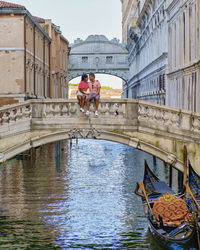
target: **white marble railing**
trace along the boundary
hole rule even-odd
[[[138,119],[139,123],[144,125],[152,128],[156,128],[155,127],[159,130],[175,130],[191,132],[200,133],[200,114],[184,110],[174,108],[156,104],[143,102],[144,101],[139,101],[138,104]]]
[[[115,124],[116,127],[119,124],[120,129],[129,129],[130,131],[131,126],[137,126],[138,130],[141,128],[147,128],[156,131],[163,131],[166,133],[185,134],[186,136],[198,134],[200,133],[200,114],[190,112],[146,102],[127,99],[104,99],[106,100],[101,100],[99,108],[99,116],[96,118],[94,114],[94,105],[92,104],[90,108],[91,113],[90,117],[93,123],[100,126],[102,124],[110,125]],[[0,138],[25,131],[30,130],[33,122],[32,121],[50,120],[52,124],[55,120],[55,124],[59,120],[60,124],[64,123],[66,124],[71,121],[74,127],[80,123],[81,125],[88,124],[88,118],[80,112],[79,107],[76,100],[54,99],[50,99],[46,100],[30,100],[20,104],[12,105],[0,108]],[[123,124],[127,126],[120,127]]]
[[[23,102],[25,103],[10,105],[0,108],[0,124],[2,125],[26,119],[26,120],[31,118],[32,111],[32,107],[30,102]]]
[[[86,115],[80,112],[79,107],[79,106],[76,100],[66,100],[58,99],[56,100],[34,101],[33,104],[34,109],[34,113],[33,117],[37,117],[41,116],[43,118],[53,118],[55,117],[60,118],[64,117],[65,118],[76,118],[78,119]],[[99,117],[104,118],[112,118],[116,117],[121,118],[125,118],[126,116],[126,109],[125,111],[127,101],[123,100],[116,100],[109,99],[111,100],[102,100],[99,105]],[[90,106],[90,113],[91,111],[90,117],[95,117],[94,113],[95,111],[94,103],[93,102]]]
[[[22,103],[5,106],[0,108],[0,138],[3,137],[24,131],[30,130],[30,123],[32,115],[32,105],[30,101]]]

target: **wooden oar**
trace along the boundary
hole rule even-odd
[[[142,181],[140,184],[140,187],[144,195],[147,202],[148,206],[151,212],[151,207],[149,202],[148,197],[146,193],[145,186],[144,188],[144,184]]]
[[[186,190],[192,198],[196,204],[199,210],[200,210],[200,206],[193,194],[189,186],[187,185],[189,184],[184,185],[186,186]]]

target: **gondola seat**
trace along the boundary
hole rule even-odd
[[[168,193],[167,194],[162,196],[154,203],[153,208],[153,212],[156,218],[157,223],[159,224],[159,216],[161,216],[163,221],[164,225],[173,225],[180,226],[186,219],[186,217],[189,212],[186,202],[184,200],[177,197]]]

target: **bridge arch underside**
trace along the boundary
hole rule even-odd
[[[154,156],[171,165],[178,170],[184,171],[183,167],[182,154],[182,147],[180,153],[181,155],[179,159],[176,155],[171,153],[164,148],[162,148],[161,144],[158,146],[151,144],[149,138],[149,141],[143,139],[139,136],[131,136],[127,134],[123,134],[119,132],[98,131],[95,129],[88,130],[84,129],[71,129],[73,130],[53,131],[36,131],[29,135],[29,139],[17,144],[14,146],[9,148],[5,151],[1,153],[0,158],[0,162],[4,162],[4,161],[12,158],[19,154],[31,149],[32,148],[36,148],[40,146],[58,141],[60,141],[77,138],[80,139],[97,139],[110,141],[119,143],[133,147],[133,148],[141,150]],[[14,137],[17,137],[11,139],[14,140],[18,137],[23,141],[23,133],[18,135]],[[24,136],[27,138],[27,132]]]
[[[89,74],[91,72],[95,74],[101,74],[108,75],[120,78],[122,80],[125,82],[129,81],[128,80],[127,76],[124,73],[124,71],[110,70],[106,71],[108,70],[91,69],[82,69],[84,70],[74,71],[72,70],[71,72],[69,69],[68,78],[69,82],[78,77],[82,76],[83,73]],[[128,75],[128,70],[127,73]]]

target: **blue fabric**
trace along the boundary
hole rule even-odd
[[[154,188],[157,193],[166,194],[167,192],[171,194],[175,194],[175,193],[165,182],[159,181],[161,182],[156,182],[152,183],[152,184]]]
[[[91,102],[93,100],[94,96],[95,95],[97,94],[93,93],[89,95],[88,96]],[[96,98],[100,98],[100,97],[99,93],[96,97]]]

